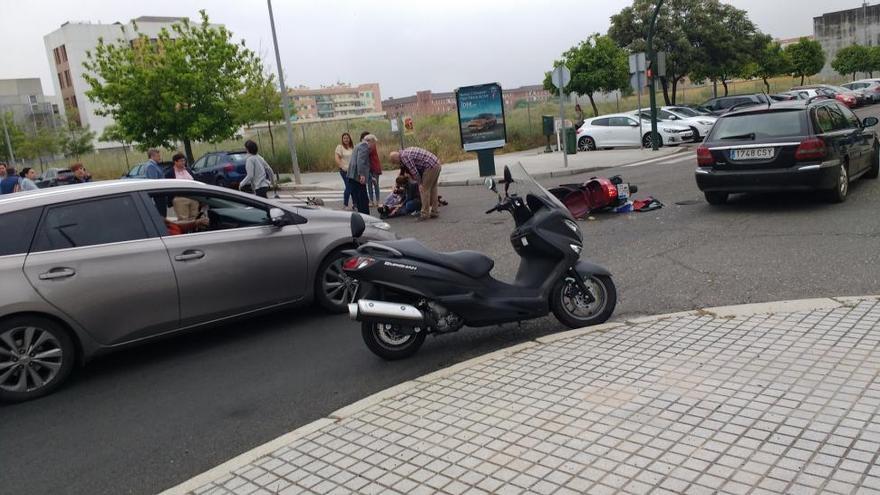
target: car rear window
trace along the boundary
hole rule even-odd
[[[8,234],[0,236],[0,256],[23,254],[27,253],[33,237],[40,215],[42,208],[33,208],[24,210],[5,213],[0,216],[0,231]]]
[[[38,252],[143,239],[149,237],[137,210],[133,198],[129,196],[119,196],[53,206],[47,212],[35,240],[33,251]]]
[[[711,140],[735,139],[735,137],[754,133],[755,139],[794,136],[801,136],[807,134],[803,109],[755,113],[725,116],[719,119],[712,130]]]
[[[232,161],[238,163],[243,163],[246,161],[247,155],[244,153],[231,153],[227,155],[230,161]]]

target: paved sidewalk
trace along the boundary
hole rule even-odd
[[[258,448],[167,492],[209,494],[374,493],[474,493],[602,494],[607,493],[693,493],[768,494],[791,493],[880,494],[880,297],[809,300],[719,308],[639,319],[553,335],[478,358],[389,389]]]
[[[559,152],[544,153],[543,148],[500,155],[496,155],[496,173],[500,175],[505,165],[521,162],[528,172],[538,179],[550,177],[573,175],[593,170],[624,165],[666,157],[674,153],[692,151],[688,144],[680,147],[665,147],[655,152],[643,149],[621,149],[581,152],[568,156],[568,168],[564,168],[563,157]],[[480,185],[484,179],[480,177],[476,157],[472,160],[444,164],[440,178],[440,186]],[[285,183],[279,186],[283,189],[308,190],[342,190],[343,183],[339,173],[315,172],[302,174],[302,184]],[[396,174],[387,170],[380,177],[380,185],[384,188],[392,188]]]

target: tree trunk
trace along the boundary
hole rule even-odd
[[[189,138],[184,138],[183,140],[186,158],[188,163],[190,164],[194,163],[194,159],[192,149],[191,142]]]
[[[277,160],[277,156],[275,148],[274,137],[272,129],[271,122],[267,122],[268,125],[268,129],[270,137],[270,144],[272,152],[272,156]]]
[[[713,98],[717,98],[718,96],[717,84],[717,80],[716,79],[712,79],[713,91]]]
[[[804,84],[805,75],[803,74],[801,74],[800,79],[800,86],[803,86]]]
[[[661,80],[662,89],[665,103],[666,106],[668,106],[672,103],[670,103],[669,89],[669,85],[668,81],[666,77],[662,77]]]
[[[677,88],[679,79],[680,78],[676,77],[672,79],[672,97],[671,104],[676,106],[677,102]]]
[[[762,79],[766,88],[767,93],[769,94],[770,92],[770,86],[768,81],[766,77],[763,77]]]
[[[587,95],[589,99],[595,116],[599,116],[599,112],[596,104],[593,98],[593,94],[592,92],[587,94]]]
[[[724,90],[724,95],[725,97],[728,96],[729,91],[727,81],[725,78],[722,78],[721,80]]]

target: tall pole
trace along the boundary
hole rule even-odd
[[[656,74],[653,73],[657,70],[656,61],[656,54],[653,48],[653,36],[657,18],[664,0],[658,0],[656,7],[650,21],[647,37],[647,49],[652,73],[649,79],[649,84],[651,115],[651,136],[652,150],[656,151],[659,148],[657,128],[657,115],[655,85]]]
[[[301,177],[293,135],[292,125],[290,116],[289,97],[284,80],[279,48],[278,45],[271,0],[267,0],[277,66],[282,102],[282,109],[286,124],[287,136],[288,143],[291,155],[292,167],[296,184],[301,184]]]
[[[565,128],[564,117],[563,86],[565,85],[560,84],[559,93],[560,126],[562,149],[561,149],[564,159],[564,166],[566,169],[568,165],[567,154],[567,148]]]

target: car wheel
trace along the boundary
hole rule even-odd
[[[642,140],[642,144],[644,148],[653,148],[651,133],[649,132],[644,135]],[[658,148],[663,146],[662,136],[659,136],[659,130],[658,132]]]
[[[18,402],[33,399],[50,393],[59,387],[68,377],[72,371],[75,358],[75,350],[73,342],[69,334],[57,324],[48,319],[30,316],[10,318],[0,323],[0,401],[9,402]]]
[[[593,138],[588,136],[584,136],[578,140],[578,151],[591,151],[596,150],[596,144]]]
[[[347,311],[348,304],[357,300],[359,286],[359,282],[345,273],[342,267],[344,260],[348,258],[341,250],[336,250],[328,255],[320,265],[315,280],[315,299],[326,310],[333,313],[343,313]]]
[[[722,205],[726,203],[728,199],[729,194],[724,192],[710,191],[704,192],[706,201],[711,205]]]
[[[834,188],[829,191],[829,197],[832,203],[843,203],[847,198],[849,185],[848,166],[844,163],[839,166]]]
[[[875,146],[872,153],[871,158],[871,163],[870,167],[868,171],[865,175],[866,178],[875,179],[880,175],[880,147]]]

